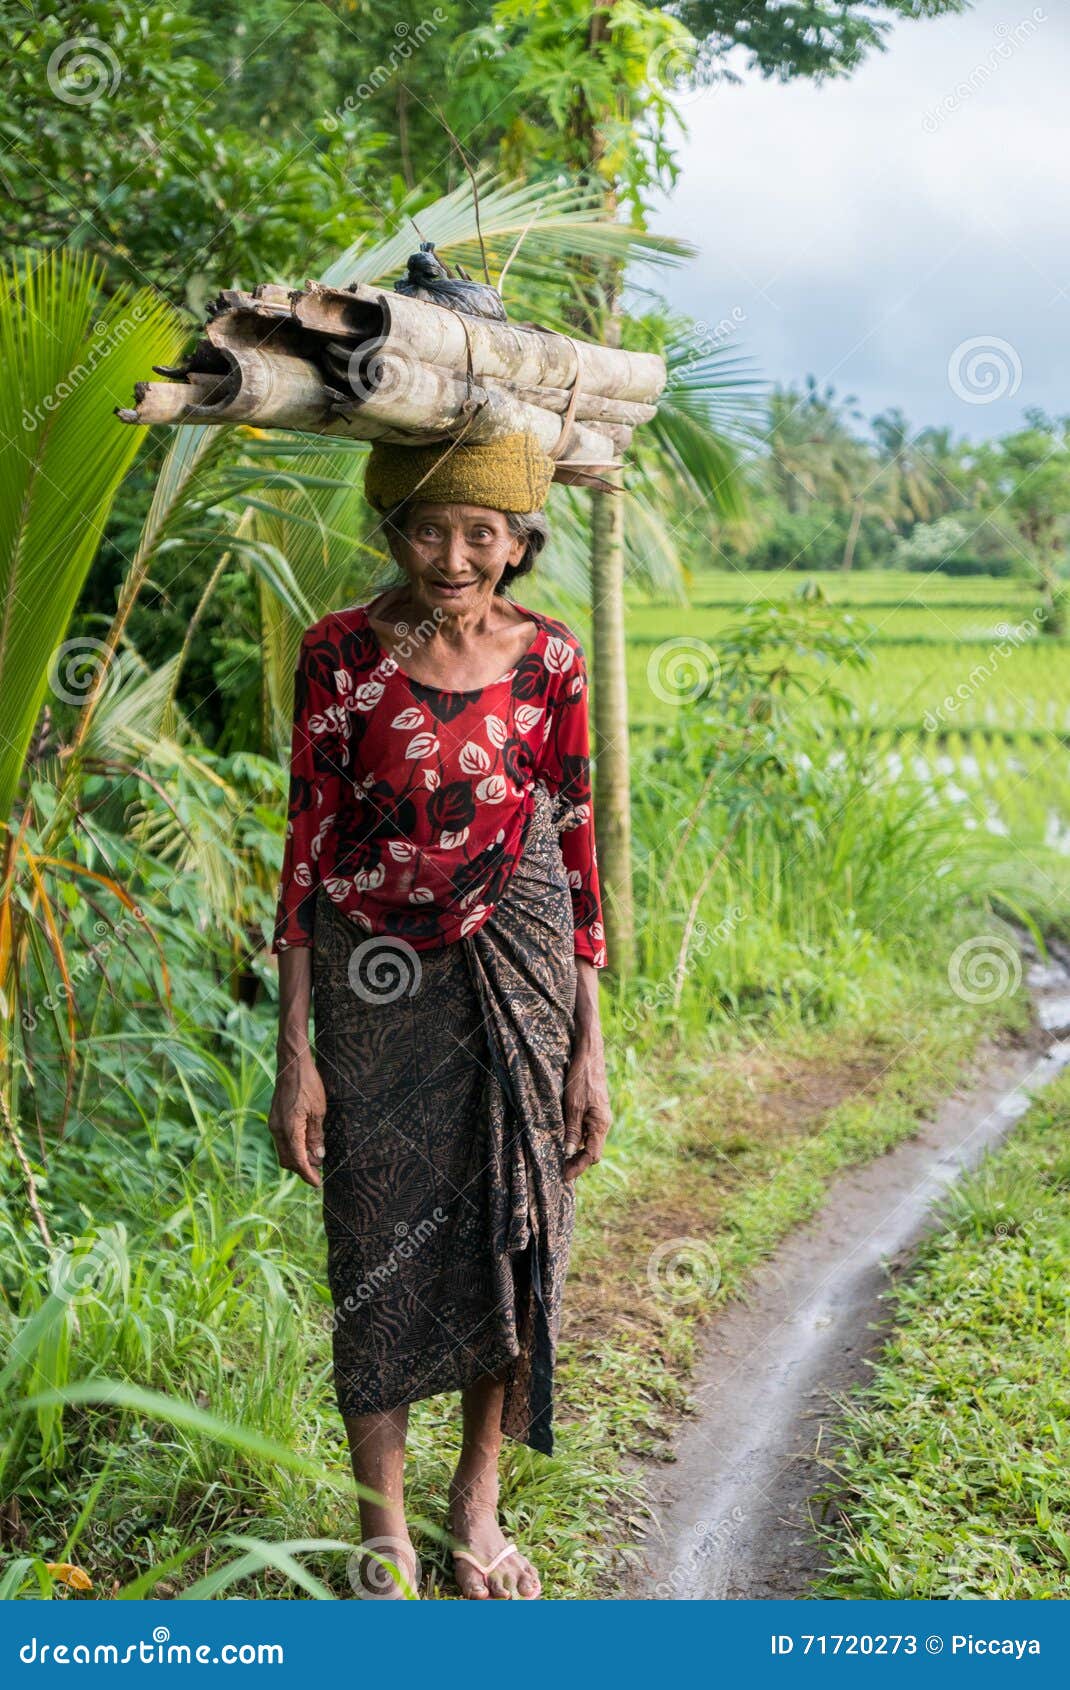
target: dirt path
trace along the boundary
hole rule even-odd
[[[831,1398],[869,1374],[864,1361],[879,1348],[887,1318],[879,1296],[929,1225],[934,1203],[959,1176],[1004,1136],[1038,1090],[1070,1062],[1070,1043],[1050,1043],[1070,1026],[1070,972],[1058,964],[1029,971],[1039,1027],[1048,1035],[1034,1048],[983,1052],[978,1083],[950,1098],[916,1136],[877,1160],[837,1178],[818,1217],[788,1238],[751,1281],[746,1303],[732,1303],[712,1325],[692,1391],[700,1416],[686,1425],[678,1441],[676,1462],[653,1480],[655,1515],[644,1566],[629,1578],[628,1595],[661,1599],[795,1598],[803,1596],[822,1566],[822,1550],[811,1541],[809,1498],[828,1475],[823,1462],[835,1444],[836,1408]]]

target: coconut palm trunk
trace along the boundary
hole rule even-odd
[[[841,564],[842,571],[848,572],[852,569],[856,547],[862,519],[863,507],[861,498],[856,496],[852,501],[850,522]]]
[[[633,962],[634,924],[631,846],[629,725],[624,614],[624,550],[622,494],[594,492],[590,494],[592,508],[590,549],[592,610],[591,674],[593,698],[594,799],[608,966],[619,976],[629,973]],[[569,127],[569,144],[577,163],[593,181],[604,183],[603,196],[606,217],[614,218],[618,207],[614,182],[606,182],[600,168],[605,145],[602,125],[613,113],[596,111],[584,96],[577,100]],[[584,316],[583,333],[610,346],[621,345],[620,298],[623,267],[612,258],[592,274],[591,300],[601,291],[602,303]],[[609,20],[615,0],[594,0],[589,24],[588,49],[595,57],[601,53],[609,36]]]
[[[634,940],[634,915],[631,868],[630,764],[623,586],[624,572],[623,513],[619,495],[593,492],[591,528],[592,654],[594,753],[596,768],[595,809],[608,963],[618,975],[628,971]]]

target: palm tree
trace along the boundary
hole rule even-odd
[[[822,391],[811,374],[801,392],[793,387],[775,389],[770,397],[766,438],[771,483],[775,493],[787,509],[796,514],[814,499],[845,506],[851,502],[860,470],[859,443],[847,423],[859,416],[853,396],[840,401],[830,384]]]
[[[890,408],[873,419],[872,426],[877,442],[883,478],[888,491],[888,503],[893,522],[907,526],[932,520],[941,507],[937,472],[921,438],[912,435],[906,416],[900,408]]]

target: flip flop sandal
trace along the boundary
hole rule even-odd
[[[463,1559],[468,1561],[473,1565],[487,1578],[494,1572],[509,1555],[519,1553],[514,1543],[507,1543],[501,1551],[494,1557],[490,1563],[485,1565],[471,1552],[461,1549],[452,1550],[454,1559]],[[526,1600],[540,1599],[537,1595],[519,1599]]]

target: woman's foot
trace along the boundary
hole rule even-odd
[[[454,1556],[455,1577],[462,1597],[469,1599],[534,1599],[541,1595],[541,1582],[533,1565],[516,1549],[491,1566],[506,1547],[507,1541],[497,1521],[497,1482],[495,1473],[492,1481],[482,1478],[475,1483],[459,1481],[456,1476],[451,1490],[448,1529],[457,1546],[468,1552],[488,1573],[465,1557]]]
[[[410,1599],[417,1594],[422,1570],[414,1549],[407,1535],[366,1539],[361,1547],[363,1551],[354,1557],[351,1580],[355,1594],[359,1599],[372,1600]],[[401,1581],[395,1575],[395,1569]]]

